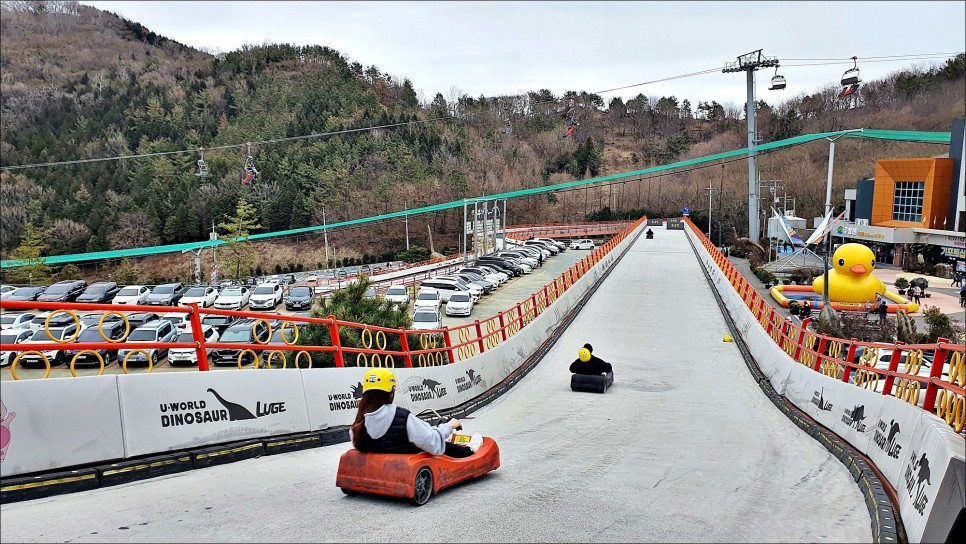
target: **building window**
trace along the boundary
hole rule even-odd
[[[895,183],[895,191],[892,220],[911,222],[922,222],[922,214],[924,191],[924,182],[906,181],[900,181]]]

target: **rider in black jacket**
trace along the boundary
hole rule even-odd
[[[592,346],[588,343],[583,346],[578,352],[578,359],[571,364],[569,370],[573,373],[587,375],[595,375],[604,374],[612,372],[612,365],[593,355],[592,352]]]

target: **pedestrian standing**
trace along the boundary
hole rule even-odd
[[[921,297],[922,293],[922,290],[920,286],[916,285],[911,288],[910,292],[913,300],[916,304],[920,304]]]
[[[950,286],[958,286],[962,287],[962,283],[963,275],[958,271],[954,271],[953,276],[953,281]]]

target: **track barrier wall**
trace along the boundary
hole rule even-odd
[[[919,346],[870,344],[827,337],[797,326],[773,309],[707,238],[689,221],[686,231],[697,254],[760,371],[778,394],[869,458],[895,491],[900,514],[909,542],[945,542],[956,519],[966,505],[966,442],[963,435],[963,419],[956,411],[963,399],[963,346],[947,343]],[[889,370],[874,368],[874,364],[852,363],[858,345],[893,349],[905,357],[894,356]],[[929,377],[919,376],[915,361],[921,362],[923,350],[934,356]],[[900,360],[913,362],[913,368],[898,370]],[[944,368],[948,367],[949,382],[942,379]],[[884,383],[881,391],[871,383]]]
[[[333,327],[353,327],[368,331],[372,347],[340,349],[340,345],[281,347],[331,351],[344,356],[339,368],[294,369],[289,372],[237,371],[130,374],[6,381],[0,393],[8,414],[3,458],[0,468],[5,493],[38,473],[75,468],[97,462],[112,463],[121,467],[113,470],[183,470],[183,450],[211,445],[221,454],[191,460],[196,465],[217,457],[261,454],[248,439],[278,436],[281,449],[293,439],[288,435],[331,429],[340,433],[353,420],[361,393],[361,379],[369,366],[395,366],[398,383],[396,403],[418,413],[430,407],[438,411],[453,408],[484,395],[524,363],[630,245],[646,219],[640,221],[588,255],[538,293],[506,312],[462,328],[473,332],[466,342],[437,341],[440,335],[459,337],[459,331],[430,331],[436,342],[399,353],[380,350],[379,328],[335,320],[273,316],[284,320],[323,323]],[[203,339],[195,343],[138,343],[138,347],[197,347],[200,359],[207,348],[266,349],[264,344],[204,344]],[[196,320],[201,313],[264,318],[264,314],[199,309],[195,306],[164,309],[187,312]],[[119,344],[70,344],[70,349],[130,349],[133,343]],[[59,304],[63,308],[100,310],[119,309],[105,305]],[[64,349],[64,344],[30,344],[33,350]],[[168,454],[159,460],[123,460],[135,457]],[[125,307],[124,311],[157,311],[157,307]],[[386,334],[409,336],[408,331],[380,329]],[[23,476],[16,485],[8,484],[10,476]],[[20,308],[19,303],[2,303],[3,308]],[[317,438],[305,437],[303,442],[318,442]],[[394,365],[386,365],[390,354]]]

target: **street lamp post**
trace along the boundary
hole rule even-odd
[[[712,196],[718,192],[718,189],[713,187],[713,185],[709,181],[709,186],[706,188],[704,188],[708,195],[709,202],[708,219],[709,223],[708,228],[708,238],[710,242],[712,239],[712,224],[713,226],[712,217]]]
[[[832,137],[825,138],[830,141],[830,147],[828,164],[826,192],[825,209],[825,215],[828,215],[832,208],[831,202],[832,190],[833,167],[834,163],[835,144],[836,140],[850,133],[864,131],[861,128],[857,129],[846,130],[841,134]]]

